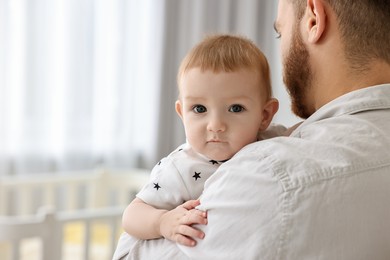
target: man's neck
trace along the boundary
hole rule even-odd
[[[390,82],[390,64],[380,61],[375,61],[370,63],[367,67],[368,69],[360,71],[356,70],[341,70],[342,73],[339,72],[330,74],[326,77],[322,78],[322,81],[318,82],[313,84],[318,84],[317,92],[314,93],[315,107],[316,110],[332,100],[338,97],[353,91],[377,85],[385,84]]]

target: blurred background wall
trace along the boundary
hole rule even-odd
[[[243,35],[255,41],[268,58],[271,67],[274,96],[280,100],[280,109],[273,122],[289,126],[299,121],[290,111],[290,102],[283,85],[278,42],[273,27],[277,9],[277,1],[258,0],[58,0],[0,0],[0,175],[85,169],[100,166],[121,168],[142,167],[150,168],[163,156],[185,141],[183,128],[174,110],[174,103],[177,97],[176,73],[181,60],[189,49],[208,33],[233,33]]]

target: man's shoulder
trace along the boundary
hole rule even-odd
[[[356,129],[356,125],[343,119],[336,119],[332,122],[320,122],[301,128],[294,132],[292,137],[278,137],[254,143],[246,147],[235,156],[231,163],[238,163],[246,166],[245,169],[262,173],[268,173],[273,175],[279,179],[285,189],[291,189],[333,178],[364,173],[368,173],[373,170],[383,167],[390,167],[390,158],[388,148],[390,145],[390,137],[385,137],[381,131],[369,127],[369,125],[360,127],[360,129]]]

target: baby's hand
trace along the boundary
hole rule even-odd
[[[165,238],[186,246],[195,246],[196,244],[195,238],[203,239],[205,234],[201,231],[191,226],[194,224],[207,224],[207,213],[194,208],[200,204],[200,200],[191,200],[186,202],[172,210],[165,213],[160,219],[160,231],[161,235]]]

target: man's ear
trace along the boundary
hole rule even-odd
[[[180,118],[183,119],[182,112],[182,105],[180,101],[181,100],[177,100],[175,103],[175,109]]]
[[[278,110],[279,108],[279,103],[277,99],[273,98],[271,98],[265,105],[262,112],[263,117],[262,120],[259,131],[263,131],[267,129],[271,122],[274,116]]]
[[[318,42],[323,35],[325,30],[326,24],[326,16],[325,7],[323,1],[324,0],[307,0],[307,4],[306,11],[304,19],[306,19],[305,22],[305,30],[307,31],[308,35],[308,41],[312,43],[314,43]]]

